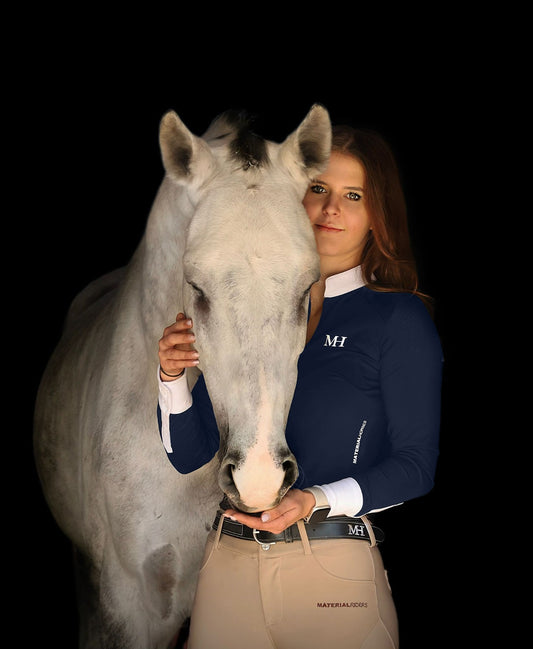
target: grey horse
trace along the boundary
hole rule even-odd
[[[166,173],[151,210],[144,235],[129,264],[93,282],[75,298],[68,313],[62,337],[47,366],[36,399],[34,445],[36,464],[45,497],[56,521],[73,544],[79,591],[81,649],[168,649],[190,611],[205,540],[223,492],[242,510],[255,511],[276,504],[297,477],[297,464],[286,443],[284,429],[296,379],[298,356],[304,346],[309,286],[318,278],[318,258],[311,227],[301,201],[309,181],[326,166],[330,150],[331,130],[327,109],[315,104],[297,129],[281,145],[255,136],[241,117],[229,112],[216,119],[201,138],[192,134],[172,110],[160,122],[160,145]],[[157,425],[158,371],[157,346],[164,329],[182,310],[193,318],[203,372],[222,437],[219,452],[204,468],[181,476],[168,461]]]

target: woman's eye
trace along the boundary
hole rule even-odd
[[[321,193],[325,193],[326,190],[325,189],[322,185],[318,184],[316,184],[310,186],[310,189],[312,192],[320,194]]]
[[[350,199],[348,200],[358,201],[361,199],[361,195],[356,192],[352,191],[348,192],[347,197]]]

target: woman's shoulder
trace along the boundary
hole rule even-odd
[[[370,309],[385,328],[391,328],[395,329],[404,327],[427,330],[429,332],[436,333],[435,323],[428,309],[422,298],[412,292],[393,292],[377,291],[365,286],[365,299]]]
[[[395,312],[414,313],[421,313],[426,314],[431,317],[429,312],[421,297],[411,292],[397,291],[385,291],[375,290],[368,286],[364,286],[364,295],[367,303],[386,318]]]

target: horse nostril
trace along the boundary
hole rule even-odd
[[[285,460],[282,464],[283,470],[284,470],[286,474],[294,473],[295,470],[297,473],[297,466],[295,461],[291,460]]]
[[[221,489],[233,503],[238,503],[240,499],[238,490],[235,484],[234,476],[234,472],[237,468],[241,460],[237,453],[231,453],[222,460],[218,475],[218,482]]]
[[[298,466],[296,460],[291,453],[290,456],[282,462],[282,467],[284,471],[285,475],[284,481],[284,485],[287,489],[291,487],[296,481],[298,477]]]
[[[227,462],[220,466],[219,475],[219,484],[225,492],[230,487],[234,486],[233,472],[235,469],[235,463]]]

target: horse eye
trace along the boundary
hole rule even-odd
[[[188,282],[192,289],[193,289],[197,296],[205,297],[203,290],[194,283],[192,282]]]
[[[195,294],[195,305],[197,309],[206,312],[209,310],[209,300],[202,289],[192,282],[189,282],[189,284],[193,290]]]

